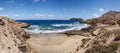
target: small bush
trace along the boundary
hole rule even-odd
[[[120,39],[120,35],[118,35],[115,37],[115,41],[119,41]]]
[[[104,46],[99,44],[93,45],[90,49],[86,50],[86,53],[115,53],[118,48],[119,44],[120,43],[114,43],[114,42],[108,45],[109,46]]]
[[[90,40],[90,38],[84,38],[86,39],[82,39],[83,44],[84,44]]]
[[[106,47],[106,52],[111,53],[113,53],[118,49],[119,43],[112,43]]]
[[[94,40],[94,43],[92,44],[99,44],[99,41],[98,40]]]
[[[120,27],[120,19],[119,21],[118,19],[117,24],[119,24]]]
[[[105,46],[98,44],[95,45],[91,47],[93,48],[88,49],[86,52],[87,53],[105,53],[106,48],[105,47]]]
[[[31,35],[32,34],[27,34],[23,36],[24,38],[29,39]]]

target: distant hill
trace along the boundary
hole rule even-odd
[[[97,18],[89,19],[85,21],[82,21],[89,24],[101,23],[104,24],[114,24],[119,23],[120,19],[120,12],[114,11],[110,11]]]
[[[83,22],[83,19],[81,18],[72,18],[69,20],[77,20],[81,22]]]

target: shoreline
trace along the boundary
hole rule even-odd
[[[84,28],[87,28],[91,26],[89,24],[85,24],[82,26],[80,26],[69,28],[56,30],[29,30],[25,29],[26,32],[31,34],[35,34],[33,33],[37,34],[41,33],[42,34],[57,34],[55,33],[59,34],[63,34],[70,31],[78,31]]]

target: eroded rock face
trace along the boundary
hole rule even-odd
[[[114,25],[114,24],[118,23],[119,20],[120,22],[120,12],[114,11],[110,11],[97,18],[95,18],[89,19],[85,21],[83,21],[84,23],[93,24],[99,23],[106,24]]]
[[[109,12],[108,12],[105,14],[97,18],[88,19],[88,20],[82,22],[84,23],[91,24],[91,26],[87,28],[82,29],[78,31],[71,31],[66,33],[66,34],[70,35],[72,35],[70,34],[75,35],[73,34],[83,36],[87,38],[83,39],[83,41],[82,45],[79,46],[76,53],[81,53],[81,51],[83,51],[82,53],[120,53],[120,12],[115,11],[111,11]]]
[[[29,26],[29,24],[21,23],[15,21],[11,19],[4,17],[0,17],[0,53],[32,53],[31,50],[31,49],[28,44],[27,44],[25,40],[27,39],[24,37],[26,34],[26,32],[21,28],[25,28]]]
[[[30,25],[25,23],[19,22],[16,21],[6,17],[1,17],[0,15],[0,25],[6,25],[10,24],[15,26],[15,25],[21,28],[26,28],[30,26]]]

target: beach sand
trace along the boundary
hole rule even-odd
[[[27,41],[28,44],[35,50],[39,53],[75,53],[76,50],[79,45],[82,44],[81,41],[84,37],[76,35],[68,37],[66,35],[62,34],[38,34],[34,36],[33,36],[29,39]]]

